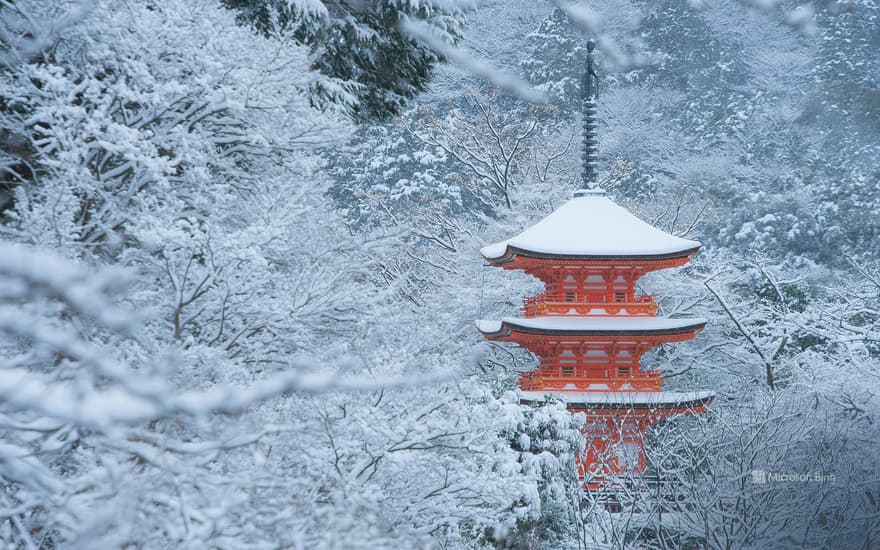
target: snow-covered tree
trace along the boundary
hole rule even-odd
[[[368,2],[350,2],[339,0],[223,0],[226,5],[240,10],[242,19],[261,29],[271,28],[274,23],[294,31],[300,41],[310,46],[315,53],[314,66],[323,73],[348,83],[358,99],[352,110],[359,119],[386,118],[399,112],[411,98],[425,89],[431,77],[433,68],[442,58],[431,49],[403,33],[399,23],[412,19],[424,20],[451,42],[457,40],[471,3],[458,0],[439,2],[426,0],[410,1],[384,0]],[[326,90],[317,90],[321,96]]]
[[[75,24],[60,30],[49,48],[3,72],[3,128],[23,146],[10,151],[10,165],[29,167],[17,185],[2,228],[3,238],[54,251],[77,262],[76,279],[57,283],[94,308],[83,311],[50,293],[34,328],[71,325],[88,357],[28,340],[9,310],[7,349],[15,361],[4,365],[5,391],[16,391],[15,375],[30,376],[50,393],[75,392],[66,405],[85,417],[71,419],[28,398],[5,404],[11,469],[3,471],[8,539],[24,545],[263,546],[348,547],[466,545],[515,527],[517,520],[533,513],[536,478],[524,472],[504,433],[519,409],[492,392],[473,362],[460,362],[470,346],[458,308],[436,313],[400,298],[407,293],[419,303],[463,304],[453,291],[478,263],[449,274],[443,290],[426,267],[432,260],[400,237],[412,228],[351,227],[325,196],[329,184],[320,154],[348,138],[346,85],[313,70],[310,49],[288,28],[250,29],[214,1],[97,3]],[[132,281],[125,291],[108,298],[101,285],[113,276],[95,276],[95,292],[78,291],[78,281],[107,264],[124,269]],[[106,327],[90,317],[105,301],[137,313],[138,322]],[[65,9],[61,2],[28,5],[29,11],[50,18]],[[314,87],[337,90],[342,103],[315,103]],[[43,290],[19,298],[24,311],[38,306]],[[92,392],[117,404],[90,408]]]

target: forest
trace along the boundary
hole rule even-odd
[[[399,548],[564,549],[868,549],[880,547],[880,52],[880,3],[868,0],[0,0],[0,547],[14,549],[108,548],[351,549]],[[706,413],[672,419],[652,429],[646,451],[652,485],[618,483],[602,494],[585,490],[576,470],[585,421],[559,401],[522,405],[516,380],[538,363],[524,348],[484,340],[473,321],[519,315],[522,297],[542,292],[537,278],[488,266],[478,251],[539,221],[571,197],[581,182],[581,87],[589,37],[597,41],[599,183],[618,204],[665,232],[703,243],[688,266],[648,274],[639,290],[657,296],[661,315],[705,317],[707,326],[693,341],[662,346],[643,357],[672,390],[711,389],[716,396]]]

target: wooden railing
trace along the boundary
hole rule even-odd
[[[549,300],[545,293],[536,296],[524,298],[521,310],[526,317],[532,317],[546,315],[575,315],[612,316],[623,314],[632,315],[656,315],[658,307],[654,300],[654,295],[646,295],[638,296],[631,302],[594,302],[560,301]]]
[[[659,371],[642,371],[639,376],[619,377],[584,377],[551,375],[535,372],[524,373],[520,375],[519,386],[522,390],[531,391],[636,391],[660,391],[664,382],[659,376]],[[589,387],[593,385],[604,385],[604,387]],[[574,388],[566,387],[573,384]]]

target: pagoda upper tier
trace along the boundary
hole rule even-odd
[[[482,248],[481,252],[491,265],[525,272],[541,280],[545,286],[545,293],[524,299],[523,313],[528,317],[553,315],[626,316],[655,316],[658,309],[653,296],[636,294],[636,283],[641,276],[652,271],[685,265],[701,247],[699,242],[671,235],[639,219],[609,199],[602,189],[578,190],[573,198],[542,220],[510,239]]]

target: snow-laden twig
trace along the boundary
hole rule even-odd
[[[423,42],[447,60],[464,68],[472,73],[485,79],[496,87],[506,92],[529,102],[542,104],[547,102],[545,95],[531,86],[520,77],[506,73],[484,60],[479,59],[469,53],[446,42],[436,30],[426,23],[405,18],[401,23],[402,31],[414,38]]]
[[[138,395],[120,387],[105,389],[84,390],[78,383],[49,382],[24,369],[0,369],[0,400],[15,407],[39,412],[50,417],[97,429],[104,429],[122,424],[139,423],[178,414],[201,416],[217,413],[226,414],[238,414],[263,401],[290,392],[315,394],[338,391],[351,391],[364,392],[393,387],[409,387],[435,383],[447,379],[448,375],[391,376],[368,378],[353,376],[338,377],[332,373],[304,373],[302,364],[290,372],[273,376],[244,387],[220,386],[204,391],[189,391],[166,395],[156,392],[152,395]]]
[[[770,389],[774,389],[774,370],[772,362],[766,355],[754,339],[751,334],[744,326],[721,295],[709,284],[709,280],[705,280],[704,285],[715,297],[722,308],[761,359],[765,367],[766,379],[766,383]]]
[[[41,19],[31,13],[26,2],[14,2],[10,0],[0,0],[0,66],[12,67],[28,61],[51,46],[57,39],[60,32],[84,18],[88,11],[86,4],[75,4],[64,13],[52,19]]]

